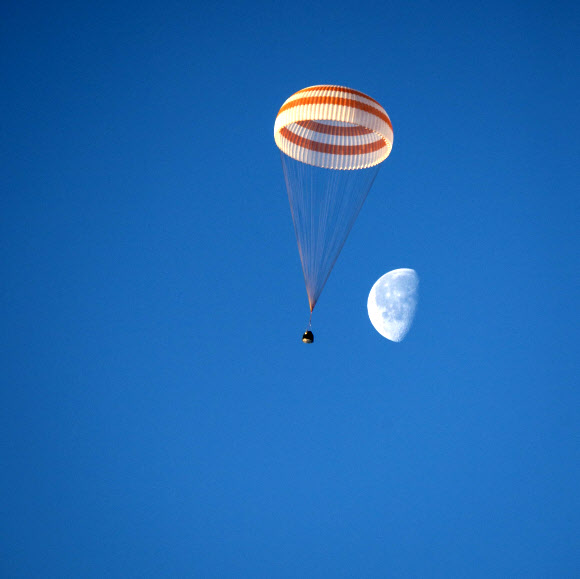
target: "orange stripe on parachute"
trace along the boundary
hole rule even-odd
[[[318,142],[302,137],[284,127],[279,131],[282,136],[292,143],[300,147],[317,152],[334,155],[362,155],[374,152],[382,148],[387,146],[386,142],[382,139],[367,144],[351,145],[337,145]]]
[[[337,86],[329,85],[317,85],[319,86],[308,87],[296,92],[295,94],[319,90],[325,90],[337,92],[341,92],[355,95],[363,97],[373,102],[382,107],[376,100],[362,92],[346,87]]]
[[[297,121],[294,123],[302,127],[318,133],[339,136],[358,136],[373,133],[372,130],[359,125],[343,126],[339,126],[329,125],[315,121],[305,120],[307,121]]]

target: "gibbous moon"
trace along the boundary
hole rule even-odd
[[[417,273],[412,269],[403,268],[388,272],[376,281],[371,290],[368,298],[367,307],[370,320],[376,330],[387,339],[397,342],[401,342],[410,329],[414,316],[418,299],[418,289],[419,279]]]

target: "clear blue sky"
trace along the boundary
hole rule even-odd
[[[578,309],[579,8],[577,2],[319,2],[194,3],[190,2],[37,2],[9,0],[0,9],[0,251],[2,275],[0,353],[0,576],[5,577],[267,577],[561,577],[580,576],[580,403]],[[294,91],[320,82],[350,86],[371,95],[387,109],[396,131],[393,146],[315,310],[315,345],[299,342],[309,312],[272,123],[280,106]],[[366,312],[367,293],[382,274],[400,266],[416,269],[422,282],[415,324],[403,343],[389,343],[372,328]]]

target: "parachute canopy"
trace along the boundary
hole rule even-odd
[[[291,158],[307,164],[323,168],[349,170],[361,169],[374,166],[386,159],[390,153],[393,141],[393,131],[391,122],[386,112],[377,101],[360,92],[345,87],[321,85],[300,90],[285,101],[277,116],[274,129],[275,141],[281,151]]]
[[[345,87],[330,85],[319,85],[300,90],[285,101],[277,116],[274,129],[275,141],[280,150],[289,199],[311,312],[316,303],[378,172],[379,164],[387,158],[391,151],[393,140],[393,129],[388,115],[378,102],[361,92]]]

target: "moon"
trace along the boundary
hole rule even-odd
[[[371,323],[380,334],[391,341],[398,342],[402,341],[411,327],[415,313],[418,299],[418,289],[419,279],[417,274],[413,269],[403,268],[388,272],[377,280],[370,291],[367,304],[368,312]]]

